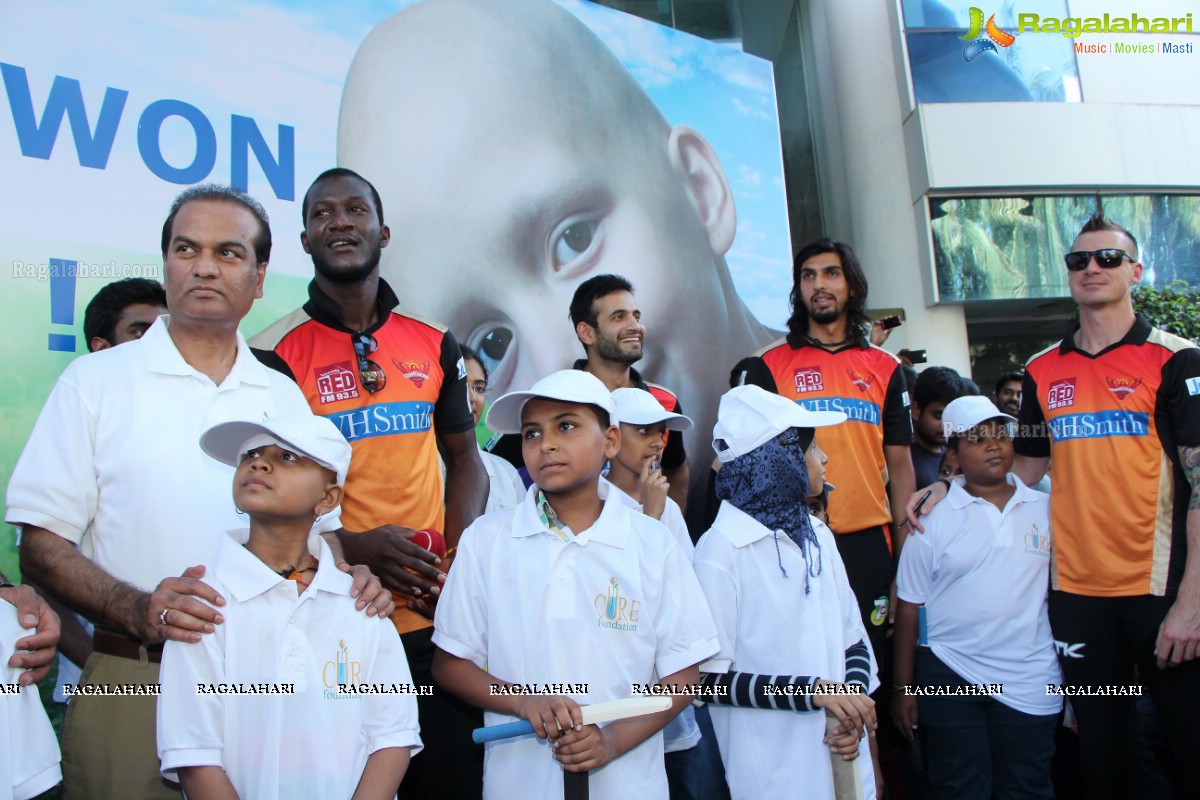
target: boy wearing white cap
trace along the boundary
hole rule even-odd
[[[699,662],[717,651],[716,631],[686,553],[660,523],[634,510],[601,475],[605,461],[617,455],[621,437],[614,400],[602,382],[588,372],[564,369],[536,382],[529,391],[511,393],[497,400],[488,412],[487,427],[499,433],[520,433],[525,464],[534,482],[520,505],[479,517],[464,533],[436,610],[434,675],[438,683],[484,711],[489,726],[522,718],[532,723],[536,736],[487,744],[484,765],[484,798],[562,798],[565,772],[589,774],[590,798],[667,798],[661,730],[691,699],[676,695],[669,711],[611,722],[604,726],[583,725],[579,706],[629,697],[636,686],[697,684]]]
[[[671,485],[660,467],[668,431],[685,432],[694,427],[690,417],[666,410],[656,397],[646,390],[635,388],[617,388],[612,393],[621,433],[620,449],[610,461],[606,479],[628,499],[632,508],[662,522],[691,561],[695,548],[679,505],[668,494]],[[699,773],[696,762],[701,733],[692,707],[688,706],[663,730],[667,773],[672,797],[682,799],[699,797]]]
[[[1012,470],[1014,418],[999,411],[987,397],[969,396],[953,400],[943,411],[942,422],[948,448],[955,452],[962,472],[949,486],[948,495],[925,518],[924,533],[910,536],[898,567],[898,594],[892,710],[894,722],[909,740],[920,724],[928,756],[927,775],[930,799],[1052,798],[1051,768],[1055,727],[1062,699],[1047,688],[1062,683],[1047,612],[1051,542],[1048,496],[1025,486]],[[924,606],[925,630],[921,632],[920,607]]]
[[[824,455],[814,442],[815,428],[842,422],[847,416],[840,412],[814,412],[754,385],[731,388],[721,399],[712,443],[722,464],[715,481],[721,503],[712,528],[699,540],[694,567],[717,622],[721,648],[717,656],[701,666],[705,685],[725,687],[729,694],[710,698],[710,712],[732,798],[833,798],[831,759],[852,760],[865,797],[875,796],[871,757],[860,758],[860,739],[876,729],[874,703],[868,695],[878,684],[866,634],[831,531],[807,512],[811,480],[820,486],[824,477]],[[826,737],[826,713],[839,719],[832,737]]]
[[[420,750],[416,703],[403,648],[394,627],[356,612],[349,575],[338,571],[324,539],[310,535],[315,521],[339,505],[351,455],[349,443],[329,420],[309,414],[219,424],[202,435],[200,446],[210,457],[236,468],[233,485],[235,505],[250,517],[249,539],[243,547],[234,533],[222,539],[207,580],[227,601],[224,624],[196,645],[169,641],[164,652],[158,713],[158,747],[163,775],[179,779],[188,798],[394,797],[412,755]]]

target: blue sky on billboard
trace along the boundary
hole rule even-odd
[[[24,68],[38,120],[56,75],[78,80],[93,128],[108,87],[129,91],[105,171],[80,168],[64,119],[51,159],[6,158],[25,182],[59,203],[78,203],[77,224],[62,238],[97,245],[136,247],[144,241],[153,253],[153,235],[130,242],[130,231],[154,226],[178,188],[149,172],[136,144],[139,117],[150,104],[167,98],[198,108],[216,135],[217,158],[207,179],[228,182],[231,174],[230,133],[232,115],[252,117],[271,151],[277,155],[278,125],[295,129],[295,201],[279,200],[251,158],[248,190],[265,202],[278,243],[272,269],[307,276],[312,266],[298,246],[300,194],[316,174],[334,163],[337,119],[343,81],[360,42],[380,21],[414,2],[366,2],[336,7],[316,2],[224,0],[202,4],[169,0],[149,5],[121,0],[100,7],[53,0],[42,4],[9,4],[4,12],[11,29],[23,34],[6,42],[0,60]],[[651,96],[670,122],[691,125],[711,141],[734,189],[740,225],[728,261],[740,296],[763,322],[779,328],[785,318],[790,253],[780,148],[762,145],[778,138],[771,64],[725,44],[714,43],[580,0],[559,2],[599,35]],[[159,150],[168,165],[187,165],[197,153],[194,128],[178,117],[168,117],[160,129]],[[122,217],[130,224],[115,226],[102,215],[83,213],[117,189],[103,174],[120,178]],[[0,148],[12,155],[21,153],[10,126],[0,126]],[[75,199],[63,199],[63,186],[70,186]]]

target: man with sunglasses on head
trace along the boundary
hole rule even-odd
[[[341,508],[344,527],[357,533],[341,536],[348,562],[367,564],[398,597],[392,620],[400,632],[415,685],[430,685],[432,610],[447,568],[453,555],[460,534],[485,508],[489,482],[477,450],[464,363],[457,341],[443,325],[396,310],[399,298],[379,274],[381,251],[391,241],[378,192],[372,184],[352,170],[334,167],[318,176],[303,197],[301,245],[312,256],[315,272],[306,304],[250,340],[261,360],[296,379],[314,413],[333,420],[350,443],[354,453]],[[482,724],[480,713],[436,688],[433,696],[418,696],[421,731],[427,748],[409,768],[400,797],[479,797],[482,790],[482,754],[470,740],[470,729]],[[444,481],[438,462],[439,452],[445,464]]]
[[[1152,695],[1175,763],[1166,771],[1179,797],[1200,797],[1200,590],[1200,350],[1193,343],[1156,329],[1134,311],[1130,293],[1144,273],[1135,239],[1127,230],[1098,213],[1086,222],[1065,258],[1071,295],[1079,307],[1080,320],[1062,341],[1029,359],[1023,386],[1014,470],[1029,486],[1042,479],[1052,455],[1051,524],[1054,540],[1049,615],[1069,698],[1077,716],[1085,794],[1090,798],[1136,797],[1129,696],[1095,696],[1106,687],[1127,687],[1138,680]],[[937,484],[935,498],[945,494]]]

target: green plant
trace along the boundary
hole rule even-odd
[[[1200,341],[1200,290],[1181,280],[1177,280],[1160,289],[1149,285],[1138,285],[1133,291],[1134,308],[1154,326],[1195,342]]]

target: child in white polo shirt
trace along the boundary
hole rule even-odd
[[[646,390],[635,388],[617,388],[612,393],[621,432],[621,447],[610,461],[606,479],[629,499],[631,507],[663,523],[690,560],[694,554],[694,546],[682,513],[675,501],[668,496],[670,486],[660,467],[668,429],[680,434],[693,428],[693,421],[686,416],[668,411]],[[663,731],[667,774],[672,798],[694,798],[700,795],[698,759],[701,733],[690,704]]]
[[[226,797],[257,798],[393,798],[413,755],[420,750],[415,693],[398,633],[390,623],[357,612],[349,575],[339,571],[324,540],[309,534],[316,520],[339,505],[352,449],[331,421],[308,414],[219,424],[204,433],[200,445],[209,456],[236,468],[233,492],[236,506],[250,517],[249,539],[244,547],[233,534],[222,539],[206,581],[227,600],[224,623],[197,644],[169,642],[164,651],[158,712],[158,746],[162,773],[171,779],[176,773],[188,798]]]
[[[564,771],[589,774],[591,800],[668,797],[661,730],[691,699],[675,696],[670,711],[598,725],[583,725],[579,706],[630,697],[636,685],[698,683],[698,663],[717,651],[716,631],[686,554],[661,523],[633,509],[600,475],[605,462],[617,453],[621,437],[612,397],[601,381],[585,371],[563,370],[536,382],[529,391],[511,393],[497,400],[488,413],[487,426],[498,433],[520,433],[526,466],[534,483],[521,505],[481,517],[464,532],[436,610],[434,677],[441,685],[485,711],[488,725],[524,718],[532,724],[536,735],[485,746],[484,798],[563,798]],[[515,694],[514,683],[531,693]]]
[[[715,486],[721,502],[713,527],[699,540],[694,565],[720,633],[720,654],[701,666],[705,685],[725,688],[728,694],[707,699],[731,795],[736,800],[780,797],[834,798],[830,760],[852,760],[865,797],[874,797],[874,772],[862,738],[876,729],[875,706],[869,695],[877,683],[866,633],[831,531],[807,512],[811,470],[813,483],[823,485],[824,457],[815,444],[815,428],[845,421],[845,413],[811,411],[775,394],[750,385],[734,387],[721,398],[713,444],[721,463]],[[826,737],[826,713],[836,716],[840,723],[832,738]]]
[[[925,533],[910,536],[901,557],[897,578],[899,600],[895,633],[893,720],[907,738],[921,725],[928,759],[929,799],[1052,798],[1051,770],[1055,726],[1062,699],[1046,689],[1062,682],[1047,613],[1051,543],[1048,495],[1028,489],[1012,471],[1014,418],[1002,413],[984,396],[967,396],[952,401],[943,411],[942,422],[948,448],[955,453],[962,475],[954,480],[947,495],[925,518]],[[924,607],[927,633],[919,641],[920,607]],[[974,693],[994,690],[998,684],[1003,692],[990,695]],[[925,694],[924,687],[932,687],[941,694]]]

